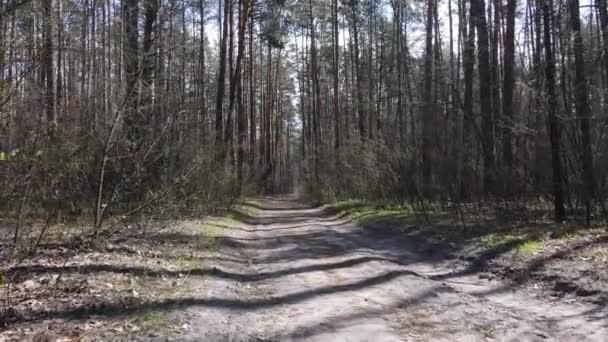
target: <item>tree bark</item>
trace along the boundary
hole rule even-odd
[[[234,73],[232,82],[236,84],[236,96],[238,100],[238,110],[237,127],[238,145],[237,168],[237,194],[240,195],[243,181],[245,151],[245,147],[247,135],[246,127],[247,115],[243,103],[243,93],[242,84],[243,82],[241,68],[242,60],[245,53],[245,32],[247,28],[248,19],[250,18],[249,12],[250,8],[250,0],[241,0],[239,14],[238,42],[236,64],[236,69]],[[234,99],[230,101],[233,103]],[[234,96],[232,93],[231,98]]]
[[[332,0],[332,47],[333,75],[333,95],[334,141],[334,148],[336,152],[336,158],[339,158],[340,142],[340,128],[341,122],[339,86],[339,53],[338,38],[339,40],[338,31],[338,0]]]
[[[200,122],[199,133],[199,140],[203,145],[207,140],[207,99],[206,76],[206,49],[205,45],[206,41],[205,34],[205,0],[199,0],[200,21],[200,34],[199,57],[200,67],[199,65],[200,81],[200,101],[199,118]]]
[[[479,76],[480,80],[479,87],[481,117],[482,145],[484,159],[483,182],[484,191],[487,195],[493,192],[495,175],[494,158],[494,126],[491,103],[492,99],[492,90],[491,73],[489,59],[489,53],[488,34],[485,15],[485,4],[484,0],[471,0],[471,19],[475,24],[477,33],[478,49],[478,60]]]
[[[138,100],[139,93],[137,85],[139,77],[139,51],[138,16],[139,18],[138,0],[123,0],[123,14],[124,18],[125,46],[123,51],[125,79],[126,83],[125,92],[125,124],[127,131],[128,140],[135,145],[139,144],[139,140],[141,139],[140,124],[138,117]]]
[[[605,75],[604,78],[604,89],[603,97],[604,111],[608,110],[608,4],[606,0],[597,0],[598,9],[599,15],[599,19],[602,35],[601,58]]]
[[[434,106],[432,90],[433,70],[433,30],[434,8],[434,0],[427,0],[426,5],[426,26],[424,66],[423,104],[424,106],[422,121],[423,128],[422,139],[422,171],[423,187],[425,196],[430,195],[430,188],[432,180],[432,132],[433,128],[432,126],[434,111]]]
[[[594,196],[595,186],[595,179],[593,167],[593,159],[591,143],[591,131],[590,127],[591,113],[588,97],[588,90],[585,71],[584,48],[583,39],[581,33],[579,6],[579,0],[569,0],[570,8],[570,21],[573,37],[574,65],[575,66],[574,85],[576,109],[577,116],[580,122],[582,163],[584,191],[586,211],[586,221],[589,226],[591,219],[591,202]]]
[[[366,112],[364,108],[362,81],[361,68],[359,58],[359,39],[358,14],[359,16],[358,7],[358,0],[350,0],[352,18],[351,19],[352,23],[353,45],[353,70],[355,82],[354,86],[356,89],[356,97],[354,104],[358,114],[359,133],[362,140],[366,138]]]
[[[503,84],[503,96],[502,103],[504,127],[503,132],[503,156],[507,170],[507,178],[511,179],[513,168],[512,128],[513,122],[513,101],[514,79],[513,71],[514,65],[514,46],[515,20],[517,0],[507,0],[506,31],[504,41],[504,58],[503,65],[504,69]],[[506,189],[511,188],[507,184]]]
[[[224,156],[223,149],[224,140],[223,139],[223,109],[225,86],[226,60],[228,41],[228,34],[229,24],[228,17],[231,10],[230,8],[232,0],[224,0],[224,16],[222,32],[220,42],[218,75],[216,104],[215,127],[215,134],[216,160],[222,160]]]
[[[43,106],[47,123],[47,132],[51,140],[55,137],[55,133],[57,124],[55,113],[54,80],[53,55],[53,44],[52,37],[53,33],[51,21],[52,21],[52,0],[43,0],[42,6],[43,12],[43,48],[41,56],[42,78],[44,85],[44,104]]]
[[[543,18],[543,29],[545,57],[545,69],[546,87],[548,102],[548,115],[552,162],[552,176],[555,220],[559,222],[565,220],[565,210],[563,200],[562,175],[561,146],[561,124],[556,114],[557,108],[557,100],[555,90],[555,64],[553,52],[552,34],[553,10],[552,0],[539,0],[542,6]]]

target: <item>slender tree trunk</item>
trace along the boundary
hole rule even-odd
[[[125,106],[126,110],[125,117],[125,124],[129,141],[135,145],[139,144],[141,137],[140,131],[141,127],[138,118],[138,100],[139,92],[137,88],[137,84],[139,77],[139,51],[138,16],[139,18],[138,0],[123,0],[124,29],[126,41],[123,53],[126,85],[125,92]]]
[[[215,125],[215,133],[216,159],[222,160],[224,156],[223,149],[223,108],[225,87],[226,59],[228,43],[227,39],[228,35],[229,24],[228,17],[230,12],[231,2],[233,0],[224,0],[224,16],[222,32],[220,42],[219,63],[218,74],[216,106]]]
[[[236,68],[234,73],[232,82],[236,84],[236,95],[238,102],[237,134],[238,138],[237,175],[237,194],[240,194],[243,181],[245,151],[245,147],[247,135],[246,127],[247,115],[243,103],[243,92],[242,85],[243,81],[241,67],[243,57],[245,54],[245,32],[247,28],[247,22],[250,17],[249,13],[251,0],[241,0],[239,4],[240,6],[239,15],[238,42],[236,64]],[[232,104],[234,100],[231,99]],[[231,98],[234,96],[232,93]]]
[[[0,10],[2,13],[0,16],[0,30],[2,30],[0,33],[0,86],[4,86],[5,77],[6,61],[6,57],[5,53],[6,49],[6,34],[8,26],[6,22],[4,13],[5,9],[5,5],[4,0],[0,0]],[[4,102],[3,95],[0,99],[0,103]]]
[[[199,0],[200,22],[200,32],[199,59],[200,67],[199,65],[200,79],[200,105],[199,118],[200,122],[199,133],[199,141],[203,144],[207,142],[207,110],[206,65],[206,51],[205,16],[206,14],[205,9],[206,5],[205,0]]]
[[[583,39],[581,34],[579,4],[579,0],[569,0],[570,8],[570,21],[573,37],[574,63],[575,68],[574,83],[576,110],[577,116],[580,122],[582,158],[583,178],[586,213],[586,221],[589,226],[591,219],[591,202],[594,197],[595,185],[595,179],[593,167],[593,159],[591,143],[591,131],[590,127],[591,113],[588,97],[588,90],[585,71],[584,48]]]
[[[145,0],[144,27],[141,75],[141,79],[143,96],[144,106],[150,106],[152,99],[152,90],[153,82],[152,78],[155,65],[154,53],[153,48],[156,22],[158,15],[158,10],[159,0]]]
[[[313,113],[312,123],[314,147],[313,146],[314,160],[314,173],[315,185],[319,185],[319,169],[318,171],[320,160],[320,136],[319,132],[320,128],[320,89],[317,64],[316,38],[312,0],[309,0],[310,22],[310,28],[311,44],[310,48],[311,58],[311,71],[313,90]]]
[[[403,71],[404,57],[407,59],[407,56],[403,56],[405,51],[402,47],[403,42],[402,23],[403,17],[402,19],[403,6],[400,0],[396,0],[393,5],[394,17],[396,31],[394,35],[395,36],[393,45],[396,46],[397,81],[397,103],[396,114],[398,123],[398,127],[400,146],[403,150],[405,146],[405,135],[407,130],[405,122],[405,113],[403,101]]]
[[[87,47],[89,22],[89,0],[84,0],[82,15],[81,48],[82,49],[80,62],[81,66],[80,85],[81,109],[82,113],[81,117],[83,123],[82,128],[90,129],[89,107],[89,95],[87,85],[88,79],[88,75],[87,71],[88,67],[88,51]],[[130,5],[127,0],[123,5],[125,7]],[[125,15],[125,19],[127,19],[126,14]]]
[[[234,21],[234,0],[231,0],[229,7],[228,18],[229,33],[228,42],[228,55],[229,87],[228,110],[226,113],[226,121],[224,131],[224,140],[227,145],[230,164],[233,167],[231,171],[234,171],[235,163],[234,133],[235,129],[234,111],[236,98],[235,99],[236,89],[236,83],[234,82],[234,75],[236,71],[236,67],[234,63],[234,48],[235,44]]]
[[[56,118],[57,122],[63,114],[60,110],[63,103],[62,98],[65,92],[64,89],[63,69],[64,61],[64,44],[63,42],[64,38],[63,15],[63,2],[59,1],[57,5],[56,18],[57,36],[56,51],[57,49],[56,76],[54,96],[53,102],[54,108],[54,114]]]
[[[255,80],[254,51],[254,46],[253,42],[254,32],[253,18],[250,18],[249,39],[249,112],[249,138],[250,144],[249,157],[251,173],[253,169],[255,161],[256,139],[256,117],[255,113],[256,101],[254,85],[255,84]]]
[[[561,125],[556,114],[557,108],[557,100],[555,90],[555,64],[553,52],[552,35],[553,9],[552,0],[539,0],[541,4],[543,13],[543,28],[545,59],[545,73],[548,104],[548,111],[549,129],[551,148],[553,179],[552,178],[554,202],[555,220],[559,222],[565,220],[565,210],[563,200],[562,175],[561,146]]]
[[[504,44],[504,59],[503,63],[504,68],[503,85],[503,124],[505,127],[503,130],[503,155],[507,172],[508,179],[512,178],[513,164],[512,131],[513,121],[513,101],[514,79],[513,73],[514,63],[514,45],[515,23],[516,8],[517,0],[507,0],[506,29]],[[505,189],[511,188],[508,184]]]
[[[367,116],[367,130],[369,139],[374,139],[375,131],[375,116],[376,116],[373,96],[374,92],[374,85],[375,81],[373,73],[373,66],[374,46],[373,42],[375,35],[373,22],[376,15],[375,13],[374,0],[369,1],[368,30],[368,37],[367,41],[368,45],[367,51],[368,53],[367,60],[367,102],[365,107]]]
[[[263,113],[264,118],[263,123],[264,128],[263,131],[264,135],[263,152],[264,167],[265,169],[264,174],[267,175],[272,172],[271,157],[271,117],[272,105],[271,107],[272,96],[271,96],[273,87],[272,84],[272,47],[269,41],[268,45],[267,66],[266,90]]]
[[[465,26],[461,32],[464,36],[463,59],[464,82],[463,119],[463,151],[461,151],[461,158],[464,158],[465,149],[471,150],[472,144],[471,133],[475,127],[475,117],[473,111],[474,66],[475,64],[475,21],[474,23],[475,7],[471,4],[469,10],[468,33]],[[473,184],[467,184],[461,177],[460,192],[463,197],[467,196],[471,191],[467,189]],[[464,16],[465,2],[463,1],[462,6],[463,18]],[[461,174],[464,174],[462,165],[465,161],[461,161]],[[466,19],[461,22],[466,23]]]
[[[604,73],[605,73],[604,78],[605,82],[604,87],[603,97],[604,111],[608,110],[608,4],[606,0],[597,0],[598,9],[599,15],[599,19],[602,35],[601,57],[601,61],[603,65]]]
[[[52,139],[54,138],[57,124],[55,113],[54,83],[53,52],[53,41],[52,39],[53,33],[51,21],[52,21],[52,0],[43,0],[42,6],[43,12],[43,48],[41,57],[42,77],[44,81],[44,110],[46,118],[48,136]]]
[[[422,171],[423,187],[425,196],[429,196],[432,179],[432,138],[434,107],[432,90],[433,70],[433,30],[434,8],[434,0],[427,0],[426,5],[426,27],[424,65],[423,107],[422,120],[423,129],[422,140]]]
[[[484,191],[487,195],[493,192],[495,175],[494,158],[494,126],[491,103],[492,99],[492,92],[488,34],[485,15],[485,4],[484,0],[471,0],[471,19],[475,24],[477,33],[478,49],[478,63],[480,83],[479,88],[481,117],[482,145],[484,160],[483,179]]]
[[[495,133],[496,126],[494,123],[502,117],[501,112],[502,111],[500,94],[501,88],[500,66],[499,45],[501,34],[502,0],[492,0],[492,34],[490,38],[490,71],[491,93],[491,117],[493,133],[492,134],[495,145],[496,141],[496,131]]]
[[[339,53],[338,38],[339,40],[338,31],[338,0],[332,0],[332,43],[333,77],[333,95],[334,141],[334,148],[336,152],[336,158],[339,158],[340,142],[340,135],[341,115],[340,111],[339,78]]]
[[[359,58],[359,46],[358,17],[359,13],[358,6],[358,0],[350,0],[352,15],[351,21],[352,19],[353,49],[353,70],[355,83],[354,84],[356,91],[356,100],[354,104],[358,114],[359,133],[361,139],[365,139],[366,135],[366,112],[364,107],[361,69]]]

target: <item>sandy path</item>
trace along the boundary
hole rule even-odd
[[[290,197],[271,197],[257,201],[259,215],[237,229],[227,229],[226,245],[239,252],[243,262],[226,263],[218,266],[218,273],[231,276],[216,277],[205,282],[197,294],[200,299],[184,310],[193,323],[188,333],[180,336],[176,340],[209,341],[555,341],[608,341],[607,309],[578,304],[569,304],[542,299],[518,290],[506,289],[503,284],[486,282],[473,276],[454,278],[440,276],[451,272],[450,265],[415,253],[411,243],[389,235],[376,236],[338,216],[329,214],[318,208],[312,208]]]

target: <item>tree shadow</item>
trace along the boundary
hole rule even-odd
[[[457,222],[446,220],[451,217],[444,213],[430,213],[432,223],[421,222],[419,215],[390,214],[379,217],[371,213],[357,216],[358,225],[350,227],[347,232],[337,230],[341,225],[349,223],[350,219],[345,222],[340,222],[336,213],[344,213],[366,207],[365,203],[355,202],[346,202],[341,208],[313,213],[315,223],[306,222],[300,223],[301,216],[309,216],[297,211],[286,214],[278,214],[265,218],[273,224],[284,224],[286,227],[266,228],[257,228],[248,232],[255,233],[271,232],[277,229],[280,233],[267,238],[257,236],[255,240],[234,242],[235,247],[259,250],[274,250],[270,257],[257,262],[288,262],[300,259],[319,259],[361,252],[365,248],[379,255],[411,261],[414,253],[417,262],[443,262],[456,263],[458,255],[464,255],[473,244],[478,248],[465,259],[469,265],[463,270],[432,276],[438,281],[470,275],[474,275],[487,271],[498,258],[519,248],[528,241],[534,241],[548,236],[558,239],[576,233],[585,227],[578,225],[557,225],[546,222],[518,222],[507,226],[486,218],[462,225]],[[511,280],[515,283],[523,284],[533,274],[549,261],[560,258],[603,241],[605,237],[594,242],[584,243],[579,246],[568,246],[562,251],[531,260],[524,270],[518,270]],[[582,296],[593,296],[598,295],[597,291],[591,291],[578,287],[564,279],[544,279],[552,282],[559,292],[572,292]],[[290,235],[289,231],[322,224],[321,230]],[[486,244],[481,241],[494,238],[497,240]]]
[[[590,241],[586,241],[573,245],[568,246],[549,254],[537,257],[528,262],[521,268],[510,268],[507,273],[511,273],[505,276],[507,281],[501,286],[482,291],[474,292],[470,294],[483,297],[508,292],[515,288],[534,280],[539,280],[548,285],[552,290],[555,295],[562,297],[569,294],[573,294],[579,297],[592,297],[591,303],[595,305],[599,308],[608,306],[608,291],[597,289],[591,289],[581,286],[574,281],[555,274],[548,275],[540,273],[546,264],[554,260],[565,259],[574,254],[578,251],[608,242],[608,236],[600,236]],[[511,250],[521,243],[524,240],[518,239],[505,243],[501,244],[480,254],[470,262],[468,267],[459,271],[430,276],[431,279],[441,281],[457,278],[469,275],[474,275],[487,270],[490,261]]]
[[[20,322],[35,322],[47,319],[57,319],[80,320],[87,319],[92,316],[108,318],[123,317],[146,311],[169,311],[191,307],[223,308],[250,311],[272,307],[280,305],[293,304],[324,296],[355,291],[368,287],[382,284],[403,276],[412,276],[419,277],[419,275],[411,271],[402,270],[398,271],[391,271],[345,284],[309,289],[284,295],[246,300],[215,297],[193,297],[174,299],[169,299],[133,304],[102,302],[95,305],[56,310],[37,310],[31,313],[28,318],[23,318]]]
[[[286,206],[276,207],[275,203],[265,201],[261,204],[253,202],[244,202],[242,205],[246,207],[250,207],[254,209],[263,211],[268,212],[283,212],[301,210],[314,210],[320,207],[317,205],[309,205],[296,202],[289,202],[291,206]],[[268,205],[262,205],[266,203]]]
[[[288,333],[284,333],[269,339],[271,341],[279,341],[284,339],[291,340],[305,339],[314,337],[326,333],[336,332],[341,327],[346,326],[354,321],[365,319],[371,319],[395,312],[397,310],[406,310],[410,307],[417,305],[424,302],[428,299],[437,296],[438,293],[446,291],[446,287],[442,286],[435,286],[413,297],[395,300],[391,305],[380,308],[363,310],[337,315],[312,324],[297,326]]]
[[[346,233],[331,229],[340,225],[332,215],[332,210],[317,214],[325,217],[314,221],[329,223],[325,230],[306,234],[279,235],[265,243],[256,244],[250,247],[261,249],[272,249],[286,244],[292,247],[274,253],[265,262],[291,261],[300,258],[312,259],[332,257],[358,252],[364,246],[378,255],[387,256],[410,262],[412,261],[412,254],[403,251],[416,251],[417,262],[456,262],[457,255],[461,255],[473,244],[477,244],[478,249],[467,258],[468,266],[463,270],[432,276],[434,280],[440,281],[470,275],[475,275],[487,271],[499,257],[518,249],[527,242],[547,237],[558,239],[568,236],[586,228],[579,225],[557,225],[547,222],[521,222],[510,225],[503,225],[485,219],[463,227],[453,222],[426,224],[420,222],[420,218],[415,215],[388,215],[375,221],[372,213],[368,222],[364,214],[358,221],[364,221],[358,226],[354,226]],[[509,284],[524,284],[531,279],[538,279],[535,274],[547,263],[556,259],[563,259],[577,251],[607,242],[608,236],[601,236],[591,241],[583,242],[576,245],[566,245],[562,250],[528,261],[525,268],[514,272]],[[551,279],[540,279],[551,284],[558,293],[572,293],[582,297],[597,297],[593,304],[604,305],[608,297],[605,291],[583,288],[568,280],[553,276]],[[433,221],[444,220],[449,216],[433,214]],[[496,237],[497,241],[485,245],[479,241]],[[349,203],[352,209],[365,206],[359,203]],[[325,248],[315,248],[316,244],[326,244]],[[504,290],[507,291],[510,285],[506,284]],[[308,247],[302,249],[297,243]]]
[[[301,212],[296,209],[288,209],[293,212],[259,217],[243,213],[237,221],[261,227],[251,228],[214,224],[222,228],[240,230],[252,236],[215,236],[219,245],[263,255],[252,260],[235,259],[239,263],[254,263],[263,269],[265,265],[281,263],[281,269],[251,273],[237,272],[223,267],[189,268],[174,270],[137,266],[94,264],[75,266],[63,266],[28,265],[6,270],[7,275],[17,281],[20,275],[33,275],[53,273],[93,274],[100,273],[117,273],[145,277],[179,277],[184,274],[200,277],[212,277],[246,283],[257,282],[313,272],[325,272],[348,268],[372,262],[381,262],[398,266],[399,270],[387,272],[349,283],[306,290],[281,296],[245,300],[216,297],[194,297],[160,300],[129,305],[107,301],[91,306],[33,312],[26,321],[38,321],[49,318],[84,319],[93,315],[111,318],[124,316],[147,310],[172,310],[187,307],[227,308],[247,311],[300,302],[325,295],[354,291],[384,283],[402,276],[422,276],[405,268],[413,263],[450,260],[454,258],[452,253],[463,249],[469,241],[497,232],[482,229],[482,225],[468,227],[465,236],[457,240],[436,238],[441,234],[448,236],[459,232],[445,233],[455,228],[447,224],[430,226],[420,225],[415,218],[400,218],[392,224],[375,224],[351,225],[346,213],[336,214],[329,211]],[[482,272],[491,261],[519,246],[525,239],[511,239],[487,248],[476,255],[465,270],[432,276],[432,280],[441,281]],[[177,249],[191,243],[196,236],[174,232],[157,234],[147,238],[152,245],[168,244]],[[529,272],[534,272],[549,260],[571,254],[571,250],[535,260],[529,265]],[[291,261],[315,262],[293,267]],[[335,261],[326,260],[335,257],[348,259]],[[305,327],[301,330],[304,337],[309,330]],[[429,234],[429,229],[436,229],[437,233]],[[219,257],[216,261],[228,261]],[[270,205],[271,201],[258,206]]]
[[[186,268],[178,270],[160,269],[142,266],[136,266],[101,264],[74,265],[62,266],[38,265],[30,265],[14,267],[6,270],[6,274],[10,276],[13,283],[17,284],[24,281],[32,276],[44,274],[77,274],[88,275],[98,273],[114,273],[142,277],[169,277],[178,278],[186,274],[193,276],[222,278],[242,282],[255,282],[297,274],[335,270],[373,262],[388,263],[407,267],[407,263],[394,259],[370,256],[365,256],[329,263],[321,263],[303,266],[286,268],[274,271],[250,273],[242,273],[224,270],[215,266],[207,268]]]

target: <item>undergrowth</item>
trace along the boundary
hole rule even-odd
[[[516,253],[524,255],[535,254],[543,250],[548,240],[561,240],[565,241],[574,240],[580,237],[582,233],[573,226],[548,223],[527,223],[514,221],[509,223],[501,222],[490,215],[459,217],[454,213],[444,212],[436,206],[423,203],[419,205],[414,205],[410,203],[398,204],[375,203],[363,200],[350,199],[326,204],[325,207],[342,215],[347,215],[355,223],[365,226],[371,226],[380,224],[385,228],[389,227],[409,235],[415,235],[436,240],[461,243],[468,242],[478,245],[488,250],[510,246]]]

